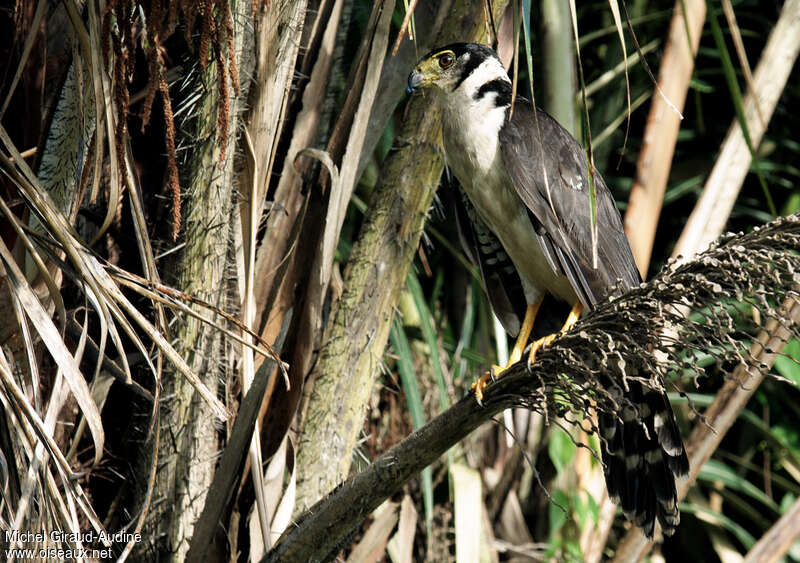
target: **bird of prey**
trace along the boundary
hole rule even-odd
[[[596,245],[593,249],[589,175],[586,156],[580,144],[554,119],[522,98],[517,98],[512,109],[512,84],[496,53],[488,47],[470,43],[456,43],[433,50],[419,61],[408,79],[409,91],[430,87],[441,106],[445,160],[466,195],[459,202],[459,226],[470,255],[478,263],[493,310],[516,343],[506,366],[492,370],[495,376],[522,358],[539,307],[546,292],[573,307],[561,332],[568,330],[578,319],[583,309],[591,309],[617,289],[628,290],[641,282],[612,194],[597,171],[592,175],[596,196]],[[651,538],[656,519],[665,534],[672,534],[679,521],[675,477],[688,474],[688,461],[671,408],[665,394],[629,380],[628,390],[620,400],[620,413],[600,414],[599,425],[606,481],[610,497],[620,504],[626,516]],[[535,354],[558,335],[550,335],[531,344],[528,361],[535,362]],[[473,387],[479,401],[488,379],[484,376]]]

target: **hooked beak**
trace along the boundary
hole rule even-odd
[[[416,70],[412,71],[408,78],[408,85],[407,92],[411,93],[413,92],[423,85],[424,80],[423,75]]]

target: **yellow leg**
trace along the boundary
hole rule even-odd
[[[494,365],[491,370],[485,373],[471,385],[471,391],[473,391],[478,402],[481,403],[483,398],[483,392],[489,381],[497,377],[512,365],[520,360],[533,328],[534,321],[543,300],[539,299],[536,303],[527,307],[523,322],[508,361],[504,367]]]
[[[571,310],[564,324],[558,333],[551,334],[536,340],[531,346],[528,359],[528,364],[531,365],[535,362],[536,355],[540,349],[552,343],[557,338],[562,335],[573,327],[580,317],[583,307],[582,303],[578,301]]]

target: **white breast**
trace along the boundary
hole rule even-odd
[[[541,248],[524,204],[517,196],[503,165],[498,134],[506,117],[506,107],[495,107],[494,94],[489,94],[477,101],[472,94],[481,86],[471,84],[468,78],[457,91],[444,96],[443,113],[443,137],[446,161],[484,221],[497,235],[521,276],[528,303],[536,302],[546,290],[568,303],[577,302],[577,297],[566,277],[556,275],[549,266]]]

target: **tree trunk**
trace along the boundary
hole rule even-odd
[[[227,148],[223,156],[218,131],[218,107],[229,102],[221,94],[219,72],[230,72],[209,61],[196,87],[202,91],[197,103],[193,140],[183,140],[192,144],[192,155],[186,175],[184,199],[185,211],[184,234],[185,246],[181,256],[174,265],[175,284],[180,290],[222,309],[235,306],[226,298],[231,290],[226,270],[231,250],[231,229],[234,195],[234,167],[235,141],[248,83],[243,80],[241,96],[236,97],[228,80],[230,105]],[[163,379],[162,400],[160,404],[161,428],[157,459],[158,468],[150,511],[143,536],[154,540],[140,556],[143,561],[156,556],[182,562],[188,549],[194,525],[201,512],[215,469],[219,447],[219,435],[214,413],[185,378],[170,369]],[[173,337],[177,349],[210,390],[217,392],[231,374],[219,330],[184,316],[175,323]],[[250,2],[238,1],[233,15],[236,56],[240,77],[250,77],[254,61]],[[149,475],[151,459],[142,475]]]

